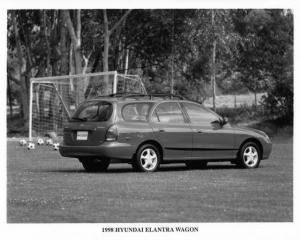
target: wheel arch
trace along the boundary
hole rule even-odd
[[[263,146],[260,141],[256,138],[251,137],[253,138],[248,138],[241,143],[239,147],[239,150],[237,156],[238,157],[242,148],[244,145],[245,144],[249,142],[253,142],[257,144],[258,145],[261,157],[262,159],[263,155]]]
[[[141,146],[147,144],[151,144],[157,147],[160,153],[161,157],[161,162],[163,159],[163,154],[164,156],[163,149],[160,143],[155,140],[147,140],[142,142],[141,142],[136,149],[135,154],[134,152],[133,158],[135,157],[138,150]]]

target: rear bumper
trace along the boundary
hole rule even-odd
[[[105,157],[115,159],[130,159],[132,158],[134,154],[136,149],[131,145],[126,143],[112,142],[104,142],[104,143],[98,146],[76,146],[60,145],[59,150],[60,154],[64,157],[78,158],[83,157]]]

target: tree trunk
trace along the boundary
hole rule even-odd
[[[11,120],[13,117],[13,113],[12,102],[12,98],[11,87],[9,78],[7,78],[8,98],[9,103],[10,115]]]
[[[122,41],[122,39],[119,39],[117,49],[115,52],[116,52],[115,57],[116,60],[115,69],[122,70],[124,70],[124,50],[125,52],[124,47]]]
[[[26,53],[27,61],[28,73],[30,79],[33,75],[32,72],[33,68],[32,55],[31,44],[31,40],[27,34],[26,35],[24,31],[23,32],[25,44]]]
[[[214,38],[213,42],[212,57],[212,73],[211,78],[212,88],[213,106],[213,110],[216,111],[216,100],[215,83],[215,73],[216,69],[215,65],[216,47],[216,40],[214,35],[213,33],[213,38]],[[214,17],[214,10],[212,10],[212,29],[214,33],[215,22]]]
[[[175,20],[174,13],[174,8],[172,11],[172,19],[173,23],[172,28],[172,34],[171,45],[172,43],[171,50],[172,48],[171,53],[171,76],[170,93],[173,94],[174,94],[174,31],[175,23],[174,25]]]
[[[102,10],[104,11],[104,46],[103,63],[103,71],[106,72],[108,71],[108,65],[109,43],[109,34],[108,23],[107,14],[106,10]]]
[[[61,10],[59,12],[60,25],[59,23],[60,29],[60,51],[61,55],[60,56],[60,74],[63,75],[68,75],[69,73],[69,45],[70,45],[68,41],[67,30],[66,25],[63,18],[63,14]],[[70,88],[67,86],[60,86],[60,88],[59,90],[64,92],[65,94],[61,97],[63,97],[63,101],[65,101],[67,102],[70,97]]]
[[[174,92],[174,65],[173,67],[174,63],[174,57],[172,52],[171,61],[171,80],[170,89],[170,93],[173,94]]]
[[[70,63],[74,63],[75,64],[69,67],[71,71],[73,66],[76,74],[81,74],[82,72],[82,64],[81,59],[82,61],[81,52],[81,12],[80,10],[76,10],[76,22],[77,28],[75,33],[75,31],[74,24],[72,23],[69,10],[63,10],[63,18],[71,38],[72,44],[71,43],[72,47],[70,54]],[[84,100],[84,79],[80,79],[79,78],[78,83],[74,89],[75,93],[75,100],[77,106],[78,104]]]
[[[39,101],[40,103],[39,107],[41,108],[39,113],[43,113],[39,124],[45,124],[45,119],[47,123],[47,125],[48,129],[55,129],[56,124],[55,117],[57,116],[55,112],[55,105],[57,104],[53,104],[55,99],[55,93],[54,89],[45,89],[42,87],[39,96],[40,97]],[[51,63],[51,53],[50,44],[48,36],[47,15],[46,10],[41,11],[41,21],[42,31],[45,43],[46,43],[46,68],[45,70],[46,76],[52,76],[53,74]],[[45,106],[44,105],[45,91],[47,91],[50,90],[50,100],[47,107],[48,107],[49,111],[47,116],[44,116],[44,110]]]
[[[108,23],[107,14],[106,10],[103,10],[104,16],[104,45],[103,62],[103,72],[105,72],[109,71],[108,63],[109,59],[109,34]],[[103,95],[108,95],[110,91],[109,88],[109,79],[107,75],[105,75],[104,78],[103,91]]]
[[[128,71],[129,61],[129,50],[127,47],[126,51],[125,64],[125,73],[126,75]]]
[[[80,46],[75,46],[73,49],[74,53],[75,67],[75,73],[78,74],[82,74],[82,69],[83,71],[81,60],[82,59],[81,56],[81,51]]]
[[[237,106],[237,97],[235,92],[234,94],[234,107],[236,110]]]
[[[41,14],[42,30],[44,37],[46,45],[46,51],[47,55],[46,62],[46,76],[50,76],[52,75],[51,71],[51,67],[50,63],[51,59],[51,52],[50,45],[48,37],[47,19],[46,11],[44,9]]]
[[[18,65],[18,72],[20,79],[21,90],[22,108],[22,113],[25,124],[25,126],[28,122],[29,111],[28,96],[28,92],[27,90],[24,76],[22,75],[23,59],[22,53],[21,42],[19,34],[19,30],[17,26],[17,22],[16,17],[14,9],[12,12],[12,16],[14,31],[17,49]]]
[[[68,60],[68,55],[69,49],[67,41],[67,31],[66,27],[64,23],[62,13],[60,17],[61,21],[60,38],[60,46],[61,58],[60,71],[61,75],[68,75],[69,71]]]
[[[216,86],[215,81],[215,63],[216,47],[216,41],[214,40],[213,44],[212,61],[212,74],[211,78],[212,84],[212,88],[213,104],[213,108],[215,112],[216,110],[216,95],[215,84]]]
[[[84,65],[82,73],[85,74],[86,74],[88,67],[89,60],[92,53],[91,51],[90,54],[86,57],[87,56],[83,55],[84,62]],[[86,91],[88,87],[89,83],[89,79],[88,77],[84,77],[83,81],[84,85],[84,96],[86,99]]]
[[[76,19],[77,24],[76,35],[76,44],[74,44],[74,52],[75,58],[76,70],[76,74],[80,74],[82,73],[82,69],[81,46],[81,10],[77,10]]]

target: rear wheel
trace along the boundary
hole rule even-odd
[[[253,142],[247,142],[242,146],[240,151],[239,154],[237,164],[239,167],[246,168],[257,168],[259,165],[261,158],[261,153],[259,148],[257,144]]]
[[[202,169],[207,167],[207,161],[190,161],[185,163],[188,168],[191,169]]]
[[[133,168],[143,172],[153,172],[157,170],[159,166],[161,160],[161,156],[159,151],[154,145],[150,144],[146,144],[144,145],[143,145],[138,149],[135,160],[133,163]]]
[[[101,172],[107,170],[108,167],[110,163],[110,160],[106,158],[82,158],[80,159],[79,159],[83,166],[86,171],[91,172]]]

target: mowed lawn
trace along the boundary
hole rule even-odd
[[[7,221],[11,223],[92,222],[236,222],[264,222],[293,221],[293,147],[292,139],[275,140],[270,160],[263,161],[260,168],[252,170],[244,170],[236,168],[228,163],[216,164],[209,164],[208,168],[203,170],[187,170],[184,165],[164,165],[159,172],[148,174],[134,172],[129,164],[116,164],[110,166],[107,173],[86,173],[79,162],[75,159],[69,159],[60,157],[59,153],[45,146],[32,151],[19,146],[17,142],[7,141]]]

